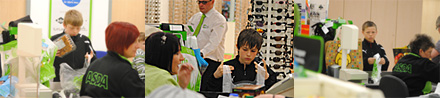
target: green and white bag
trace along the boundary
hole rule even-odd
[[[196,91],[196,92],[200,91],[201,79],[201,75],[199,70],[198,67],[197,59],[196,58],[193,50],[189,48],[182,46],[181,47],[181,52],[183,56],[186,59],[182,62],[184,63],[188,63],[192,65],[193,66],[193,70],[191,74],[191,79],[187,87],[190,90]]]

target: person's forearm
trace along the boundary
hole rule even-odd
[[[266,81],[269,77],[269,75],[267,71],[266,72],[265,79]]]

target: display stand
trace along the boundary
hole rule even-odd
[[[19,80],[17,84],[15,84],[16,89],[15,90],[15,97],[24,98],[34,98],[36,97],[47,98],[51,97],[52,93],[52,91],[48,88],[42,85],[41,84],[39,79],[40,73],[40,66],[41,59],[40,59],[42,48],[42,28],[38,25],[30,23],[19,23],[18,26],[18,43],[17,54],[19,58],[18,59],[18,78]],[[34,80],[36,81],[28,81],[28,79]],[[19,40],[22,39],[24,40]]]
[[[248,22],[246,27],[255,29],[260,33],[263,38],[263,44],[259,52],[266,62],[267,66],[273,70],[274,72],[278,74],[277,79],[280,80],[284,79],[287,75],[291,73],[290,70],[292,68],[293,58],[292,53],[293,55],[293,38],[294,32],[293,28],[294,28],[293,24],[294,16],[293,18],[294,10],[294,5],[293,0],[280,1],[278,0],[265,0],[261,1],[253,0],[251,2],[251,15],[248,15]]]

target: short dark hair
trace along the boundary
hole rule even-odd
[[[256,47],[259,51],[260,50],[263,42],[263,38],[262,37],[256,30],[252,29],[245,29],[241,31],[238,37],[237,46],[237,47],[239,50],[242,46],[249,45],[249,49],[250,48]]]
[[[367,28],[370,27],[375,27],[377,30],[377,27],[375,23],[371,21],[367,21],[363,23],[362,27],[362,31],[363,31]]]
[[[174,35],[169,33],[159,32],[155,32],[157,33],[152,33],[150,36],[149,35],[145,41],[145,63],[166,70],[171,74],[172,70],[172,67],[173,55],[179,52],[180,50],[180,46],[179,39]]]
[[[140,34],[136,26],[133,24],[126,22],[113,22],[109,25],[108,25],[105,31],[105,36],[106,46],[108,51],[112,51],[122,55],[127,55],[123,53],[128,47],[136,41],[136,39]]]
[[[417,34],[415,38],[416,39],[414,39],[411,41],[409,47],[410,45],[410,49],[412,53],[419,54],[419,49],[422,49],[424,51],[428,50],[429,48],[433,48],[434,46],[433,42],[432,41],[431,37],[430,37],[425,34]]]

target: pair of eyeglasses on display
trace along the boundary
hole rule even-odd
[[[254,0],[250,1],[254,4],[261,5],[264,3],[268,3],[268,1],[266,0],[257,0],[254,2],[253,3]]]
[[[270,43],[269,46],[276,48],[281,48],[285,45],[281,44],[274,44]],[[267,43],[265,43],[261,46],[266,47],[267,45]]]
[[[281,41],[285,39],[285,37],[277,36],[279,37],[270,36],[270,39],[272,39],[276,41]]]
[[[264,25],[264,21],[255,21],[256,26],[261,27],[265,26]]]
[[[285,1],[282,0],[278,1],[274,1],[276,0],[272,1],[272,3],[281,4],[289,4],[287,0]]]
[[[286,31],[286,29],[271,29],[271,32],[281,33],[282,31]]]
[[[263,11],[267,11],[267,7],[266,7],[263,5],[264,6],[255,8],[255,12],[261,13]]]
[[[280,20],[284,18],[284,20],[289,19],[293,19],[295,18],[291,16],[290,17],[288,13],[286,16],[277,16],[271,15],[272,18],[277,18],[275,19]]]
[[[287,68],[289,67],[284,64],[275,64],[271,65],[273,67],[271,68],[278,69],[282,69]]]
[[[284,13],[287,13],[288,9],[284,8],[280,8],[274,9],[272,6],[271,10],[274,11],[279,12],[277,13],[282,13],[284,9]]]
[[[256,18],[254,19],[262,19],[263,17],[267,17],[269,15],[256,14],[252,15]]]
[[[213,0],[205,1],[200,1],[198,0],[197,3],[198,4],[202,3],[203,4],[207,4],[207,3],[212,1]]]
[[[280,50],[274,50],[274,52],[271,51],[273,50],[269,50],[269,54],[274,54],[278,56],[280,56],[284,54],[287,54],[288,52]],[[265,53],[268,51],[263,52]]]
[[[310,15],[310,17],[320,17],[320,13],[316,12],[311,12]]]
[[[283,61],[284,59],[285,58],[276,57],[269,57],[269,60],[273,62],[285,62]]]
[[[310,4],[310,6],[309,6],[311,10],[315,9],[315,4]],[[318,7],[321,11],[324,7],[323,5],[319,5]]]

